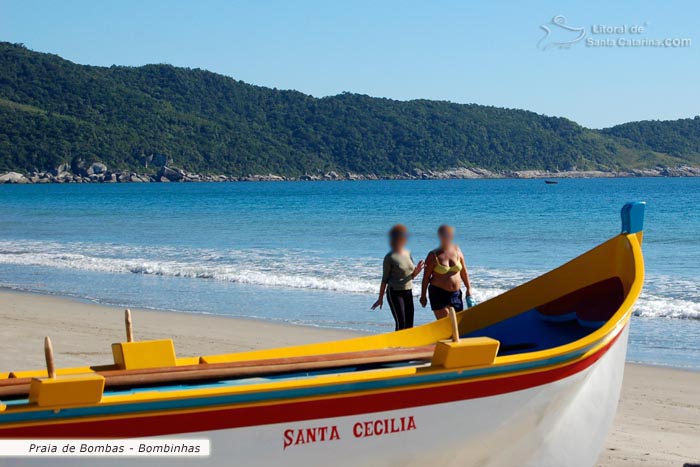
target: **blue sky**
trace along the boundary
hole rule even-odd
[[[33,50],[55,53],[78,63],[98,65],[162,63],[207,69],[255,84],[325,96],[347,91],[398,99],[427,98],[526,109],[550,115],[563,116],[590,127],[603,127],[632,120],[685,118],[700,114],[700,1],[531,1],[494,2],[442,1],[212,1],[206,2],[123,0],[119,2],[0,0],[0,40],[23,43]],[[690,39],[691,47],[591,47],[585,40],[636,38],[645,40]],[[567,48],[554,44],[578,38],[577,33],[550,24],[549,49],[541,51],[536,44],[546,33],[539,26],[550,22],[555,15],[564,15],[568,27],[586,32],[585,37]],[[643,26],[643,32],[616,34],[592,34],[591,26]]]

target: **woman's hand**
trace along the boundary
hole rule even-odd
[[[476,300],[470,295],[467,295],[466,300],[467,308],[470,308],[476,306],[477,304]]]
[[[419,300],[422,307],[425,308],[427,305],[427,299],[425,295],[421,295],[420,300]]]
[[[372,305],[371,310],[375,310],[378,306],[379,309],[382,309],[383,303],[383,298],[381,297]]]
[[[416,266],[415,267],[413,273],[413,278],[417,277],[424,268],[425,264],[423,260],[420,260]]]

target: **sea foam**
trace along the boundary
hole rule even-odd
[[[381,258],[328,258],[309,251],[295,250],[233,250],[219,251],[195,248],[153,247],[146,248],[127,245],[18,241],[0,241],[0,264],[18,265],[108,273],[153,275],[200,280],[211,280],[273,288],[306,289],[372,295],[377,294],[381,270]],[[647,281],[647,289],[637,301],[634,315],[645,318],[700,319],[700,292],[693,282],[667,276],[650,276]],[[470,269],[475,298],[480,302],[489,299],[535,277],[544,271],[505,270],[477,267]],[[417,283],[413,294],[420,293]]]

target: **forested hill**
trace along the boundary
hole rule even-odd
[[[398,101],[348,93],[318,99],[301,93],[254,86],[204,70],[178,68],[166,65],[94,67],[74,64],[55,55],[35,52],[16,44],[0,43],[0,171],[50,170],[61,163],[79,159],[104,162],[111,168],[145,172],[144,159],[154,154],[171,158],[174,164],[192,172],[236,175],[276,173],[289,176],[330,171],[385,175],[422,170],[474,167],[496,170],[546,169],[551,170],[633,168],[700,164],[700,119],[632,123],[601,131],[589,130],[567,119],[543,116],[528,111],[424,100]]]

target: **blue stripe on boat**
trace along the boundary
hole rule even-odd
[[[185,409],[266,401],[283,399],[290,400],[311,396],[316,397],[371,390],[395,388],[411,385],[449,382],[499,374],[536,369],[565,362],[581,356],[596,344],[594,343],[578,351],[547,359],[498,367],[491,367],[434,374],[421,374],[408,377],[325,386],[260,392],[248,394],[241,394],[135,403],[104,405],[63,409],[56,413],[52,409],[20,413],[0,413],[0,424],[35,421],[49,421],[93,416],[122,415],[141,412]],[[222,382],[209,385],[197,385],[198,389],[210,387],[220,387]],[[158,390],[153,388],[144,388],[141,390],[129,391],[134,393]],[[171,387],[166,387],[162,390],[167,390]]]

